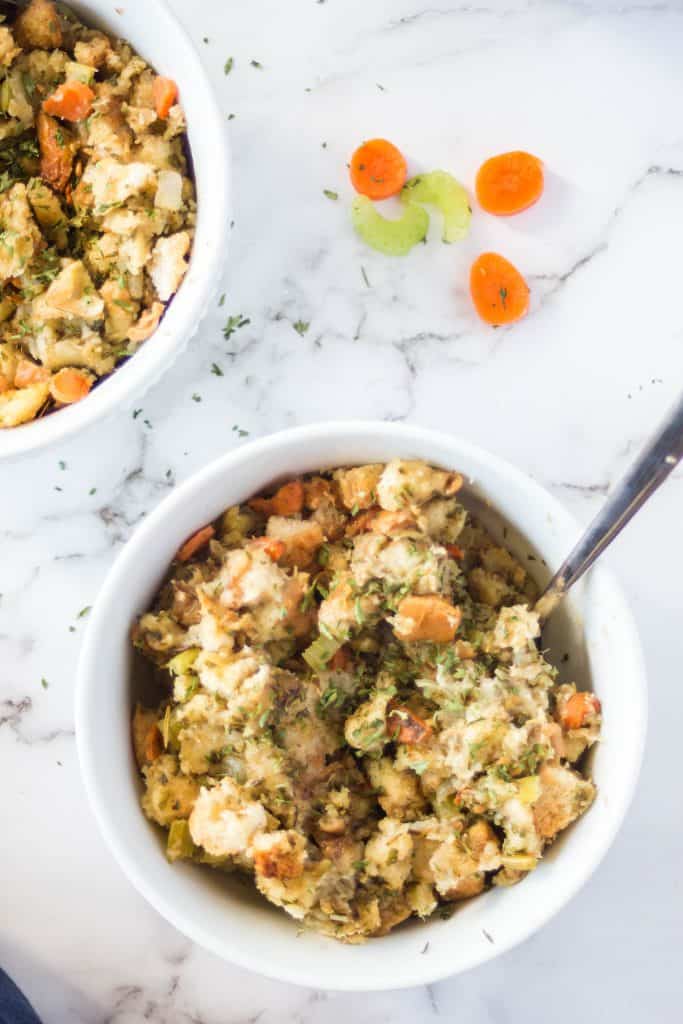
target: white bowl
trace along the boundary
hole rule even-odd
[[[221,113],[197,53],[186,32],[162,0],[114,3],[110,0],[69,0],[69,5],[83,21],[124,39],[157,71],[175,79],[186,116],[197,191],[198,217],[189,270],[177,294],[172,300],[157,332],[136,354],[93,390],[83,401],[16,428],[0,430],[0,458],[23,455],[63,440],[149,389],[195,334],[217,286],[226,251],[231,213],[229,151],[225,118]]]
[[[145,820],[139,805],[141,787],[131,751],[130,730],[133,655],[129,636],[134,617],[148,608],[178,546],[194,530],[277,479],[326,467],[386,460],[396,456],[415,457],[462,472],[469,481],[462,500],[473,503],[495,532],[507,525],[506,542],[520,556],[534,555],[529,568],[558,565],[577,537],[578,526],[553,497],[511,465],[461,439],[397,424],[349,422],[296,428],[256,441],[212,463],[176,490],[145,519],[116,560],[92,611],[79,665],[76,705],[77,739],[83,777],[96,817],[116,859],[134,885],[162,915],[193,940],[232,962],[279,979],[331,989],[376,990],[423,984],[463,971],[502,953],[538,929],[576,893],[604,856],[623,819],[638,776],[646,723],[646,689],[643,664],[635,626],[618,586],[604,569],[594,569],[551,620],[545,637],[558,663],[565,651],[571,652],[569,667],[580,686],[593,686],[604,704],[603,738],[590,763],[599,790],[595,804],[549,852],[538,869],[515,888],[493,890],[458,907],[451,919],[411,923],[365,945],[349,946],[306,932],[297,937],[297,923],[259,897],[251,886],[198,865],[166,862],[160,830]],[[429,955],[419,955],[428,941]]]

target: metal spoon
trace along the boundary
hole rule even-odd
[[[671,473],[683,456],[683,394],[681,396],[654,438],[647,444],[627,473],[617,486],[601,510],[593,520],[539,598],[534,608],[542,619],[546,619],[555,609],[569,589],[591,566],[638,510]]]

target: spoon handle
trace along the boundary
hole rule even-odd
[[[555,574],[536,604],[536,610],[543,619],[549,615],[569,588],[585,573],[645,502],[674,469],[683,456],[683,395],[681,395],[654,438],[649,442],[588,527],[567,558]]]

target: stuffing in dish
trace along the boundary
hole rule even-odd
[[[424,918],[445,905],[475,896],[489,887],[515,884],[536,868],[548,844],[591,805],[596,789],[576,765],[600,734],[600,705],[596,697],[556,683],[556,671],[538,649],[539,621],[531,607],[537,590],[523,567],[481,527],[457,499],[462,477],[419,462],[396,460],[307,476],[229,510],[182,545],[155,604],[134,626],[134,643],[153,664],[162,697],[157,707],[136,707],[133,720],[134,751],[144,780],[144,814],[167,831],[167,855],[249,874],[265,898],[317,931],[351,942],[384,934],[412,915]]]
[[[49,0],[31,0],[10,25],[0,25],[0,428],[10,428],[83,398],[97,381],[108,374],[153,334],[187,270],[195,220],[195,198],[184,150],[185,123],[174,82],[158,75],[124,42],[81,24],[64,7]]]

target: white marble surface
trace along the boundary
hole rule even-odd
[[[234,445],[286,426],[331,417],[371,416],[402,419],[464,434],[510,458],[554,491],[581,519],[587,520],[680,386],[683,367],[680,242],[683,232],[683,7],[679,0],[579,0],[575,2],[414,0],[173,0],[201,52],[233,131],[236,206],[224,305],[211,313],[189,351],[132,415],[127,411],[60,450],[0,470],[0,760],[3,788],[0,852],[0,960],[53,1024],[130,1024],[144,1020],[185,1024],[408,1022],[455,1018],[473,1023],[678,1020],[683,989],[682,798],[677,776],[683,715],[680,697],[683,476],[679,472],[610,551],[609,560],[625,585],[641,628],[653,694],[649,741],[642,779],[630,817],[604,864],[576,901],[535,938],[486,967],[426,989],[369,996],[338,995],[273,983],[222,963],[184,939],[153,912],[126,882],[96,831],[79,779],[73,728],[73,680],[84,616],[117,552],[139,519],[192,471]],[[550,172],[545,201],[522,218],[503,222],[477,215],[470,239],[459,248],[431,244],[394,263],[365,250],[349,231],[345,162],[357,141],[379,133],[397,141],[416,169],[444,166],[470,183],[481,159],[505,148],[527,147],[543,157]],[[463,288],[472,254],[490,246],[501,250],[525,271],[533,290],[533,314],[512,330],[493,332],[476,321]],[[237,312],[251,320],[226,343],[220,328]],[[311,324],[303,338],[291,326],[300,319]],[[322,196],[324,187],[341,193],[336,204]]]

